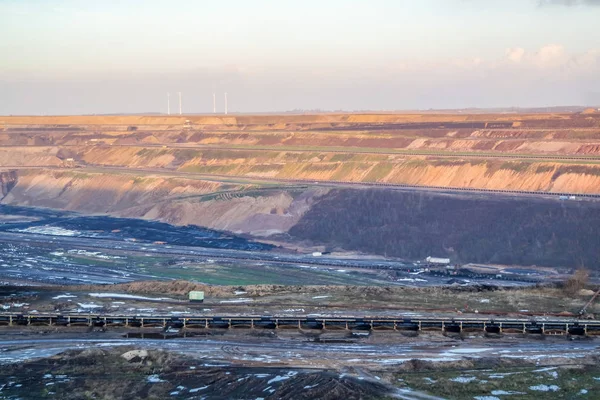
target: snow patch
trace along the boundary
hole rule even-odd
[[[557,369],[557,367],[546,367],[548,368],[543,368],[532,371],[533,372],[543,372],[552,371]]]
[[[550,391],[555,392],[561,389],[559,387],[555,385],[549,385],[539,384],[541,385],[531,386],[529,388],[530,390],[535,391],[549,392]]]
[[[58,236],[69,236],[73,237],[81,234],[81,232],[77,231],[64,229],[59,227],[54,227],[45,225],[47,226],[39,226],[29,227],[25,229],[18,229],[14,231],[18,232],[29,233],[45,235]]]
[[[151,383],[155,383],[164,382],[164,380],[160,379],[159,375],[155,374],[147,377],[147,382]]]
[[[455,348],[457,349],[452,349],[445,352],[444,354],[468,354],[485,352],[490,350],[491,349],[483,348]]]
[[[100,308],[103,306],[92,303],[77,303],[79,307],[80,307],[83,309],[91,309]]]
[[[449,380],[451,381],[461,383],[469,383],[477,380],[477,378],[472,376],[464,377],[466,376],[460,376]]]
[[[66,294],[60,295],[58,295],[54,297],[51,298],[55,300],[56,300],[64,298],[75,298],[78,296],[67,293]]]
[[[298,372],[292,371],[288,372],[285,376],[279,376],[279,375],[271,379],[266,383],[269,384],[269,385],[273,383],[281,381],[286,380],[298,374],[296,373]]]
[[[506,396],[510,395],[525,394],[524,392],[507,391],[501,390],[493,390],[491,393],[491,394],[496,396],[501,395],[506,395]]]
[[[200,391],[203,390],[207,389],[210,386],[204,386],[202,387],[191,389],[190,388],[189,393],[195,393]]]
[[[172,300],[174,299],[168,298],[153,298],[141,296],[125,294],[111,293],[89,293],[90,298],[91,297],[102,298],[119,298],[123,299],[146,300],[152,300],[157,301]]]
[[[219,302],[221,303],[242,303],[251,302],[254,300],[250,298],[238,298],[240,299],[230,300],[223,300]]]

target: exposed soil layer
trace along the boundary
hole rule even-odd
[[[294,238],[351,250],[415,259],[422,259],[431,255],[448,257],[457,262],[474,262],[512,265],[581,266],[596,268],[600,244],[600,205],[596,203],[565,202],[514,198],[461,198],[419,193],[378,190],[333,190],[318,201],[289,232]]]
[[[53,208],[95,214],[108,214],[114,216],[158,220],[177,225],[194,225],[240,233],[247,233],[257,236],[266,236],[285,232],[298,221],[314,202],[314,198],[325,193],[329,189],[301,187],[259,187],[249,184],[223,183],[186,177],[165,176],[149,174],[138,175],[134,173],[101,173],[78,171],[39,170],[12,170],[0,174],[1,204]]]
[[[3,386],[3,395],[22,399],[37,398],[82,399],[87,398],[120,399],[147,399],[186,398],[221,399],[225,398],[246,399],[313,399],[360,399],[385,397],[390,391],[388,386],[369,380],[360,380],[350,376],[344,377],[334,372],[293,370],[284,368],[203,366],[201,362],[173,353],[155,350],[136,350],[130,347],[109,349],[93,349],[70,351],[44,359],[2,366],[0,379],[13,382]]]
[[[23,125],[38,125],[66,130],[72,130],[78,125],[122,125],[126,126],[137,125],[161,126],[180,125],[189,121],[193,124],[206,125],[223,125],[229,127],[244,127],[261,125],[273,129],[284,127],[294,124],[327,124],[338,129],[343,124],[381,125],[392,124],[403,126],[407,124],[418,124],[430,126],[437,126],[447,124],[471,124],[484,123],[501,126],[513,125],[511,126],[546,127],[550,125],[564,127],[597,126],[598,114],[568,113],[557,113],[513,114],[502,113],[494,114],[468,114],[464,113],[456,114],[447,113],[443,114],[428,113],[424,114],[415,113],[377,114],[306,114],[298,115],[294,114],[205,116],[24,116],[1,116],[0,123],[10,126]]]
[[[600,189],[600,160],[593,157],[600,155],[600,114],[543,114],[351,114],[227,116],[122,116],[0,117],[0,167],[89,167],[98,165],[131,169],[159,169],[196,174],[261,178],[392,183],[429,186],[579,193],[598,193]]]
[[[88,165],[97,165],[115,167],[142,168],[151,167],[198,174],[255,178],[298,179],[305,180],[396,183],[423,186],[431,186],[572,193],[598,193],[600,189],[600,165],[572,162],[576,165],[540,160],[517,160],[456,158],[450,159],[431,156],[415,156],[375,154],[342,154],[323,151],[302,152],[210,149],[149,149],[137,147],[117,148],[113,147],[95,148],[81,148],[81,160]]]
[[[471,115],[455,114],[379,114],[371,115],[349,114],[233,116],[141,117],[137,116],[71,117],[1,117],[0,122],[0,145],[82,145],[87,143],[121,145],[195,144],[212,145],[323,146],[336,146],[354,148],[409,149],[461,151],[469,150],[525,153],[598,154],[600,141],[600,114],[484,114]]]
[[[235,185],[224,185],[219,183],[192,179],[150,176],[137,176],[133,174],[97,174],[80,171],[20,170],[14,171],[0,174],[3,186],[7,188],[3,204],[26,205],[94,213],[114,212],[127,216],[128,210],[144,206],[154,205],[163,201],[194,197],[225,190],[243,188]]]

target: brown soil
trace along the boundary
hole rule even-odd
[[[598,193],[600,189],[600,164],[579,164],[576,173],[557,175],[553,172],[566,164],[549,161],[485,159],[458,158],[450,159],[431,157],[407,157],[400,155],[361,154],[357,155],[320,152],[252,151],[157,149],[107,147],[103,148],[86,148],[79,156],[84,162],[95,165],[137,168],[166,168],[189,173],[214,174],[254,178],[298,179],[307,180],[397,183],[421,186],[434,186],[573,193]],[[174,165],[173,160],[179,160],[178,165]]]
[[[245,291],[244,297],[254,298],[254,304],[261,310],[268,309],[275,313],[281,312],[285,305],[293,306],[304,305],[307,311],[313,307],[325,304],[341,309],[364,310],[415,310],[425,312],[472,312],[476,309],[480,314],[549,315],[558,314],[562,312],[577,313],[590,298],[587,294],[568,295],[561,289],[548,287],[503,289],[488,287],[451,287],[351,286],[302,286],[266,285],[220,286],[204,285],[186,281],[177,281],[165,282],[148,281],[113,285],[83,285],[76,287],[79,292],[105,292],[165,296],[187,299],[188,291],[197,290],[204,291],[207,307],[221,307],[220,303],[212,300],[236,298],[235,291]],[[234,305],[227,308],[228,312],[237,311],[248,312],[248,305],[240,305],[239,309]],[[48,288],[53,292],[67,291],[73,292],[73,286],[55,287]],[[600,305],[593,305],[588,310],[591,314],[599,311]],[[312,297],[323,295],[330,296],[324,299]],[[321,307],[319,312],[330,309]],[[526,308],[528,312],[520,312]]]

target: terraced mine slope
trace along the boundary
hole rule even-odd
[[[598,217],[594,201],[581,201],[584,196],[600,195],[600,113],[572,114],[351,114],[202,116],[108,116],[0,117],[0,195],[4,204],[47,207],[89,213],[158,220],[181,225],[191,224],[261,237],[287,244],[356,250],[410,257],[423,257],[435,250],[465,262],[493,261],[574,265],[586,264],[593,255],[581,254],[578,243],[598,234],[590,224]],[[463,217],[465,237],[481,234],[482,246],[457,246],[454,224],[449,216],[438,215],[439,229],[409,218],[424,207],[438,207],[448,199],[444,189],[468,190],[454,196],[460,207],[485,207],[495,216],[494,226],[506,233],[512,225],[500,216],[512,207],[526,210],[522,218],[531,218],[532,229],[541,229],[548,240],[523,246],[520,239],[507,243],[508,237],[480,230],[488,221],[468,212]],[[368,230],[373,235],[329,235],[332,229],[345,229],[350,232],[356,209],[378,222]],[[393,204],[411,204],[409,210],[382,207],[366,189],[374,185],[386,185],[385,194]],[[548,195],[546,212],[525,207],[531,200],[510,197],[520,193]],[[415,202],[396,192],[404,185],[428,190],[428,195]],[[411,231],[411,240],[401,240],[391,225]],[[500,196],[493,201],[485,193],[501,191]],[[571,227],[568,233],[559,230],[563,223]],[[440,232],[449,236],[431,241]]]

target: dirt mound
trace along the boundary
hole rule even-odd
[[[358,379],[333,372],[296,370],[280,368],[222,366],[218,367],[201,366],[205,362],[163,351],[143,351],[144,357],[121,357],[137,350],[131,347],[108,349],[93,349],[70,351],[48,358],[3,366],[3,372],[11,377],[11,383],[3,386],[3,394],[12,398],[31,398],[48,397],[50,389],[55,398],[65,399],[100,398],[139,399],[194,398],[215,399],[231,398],[238,399],[312,399],[316,398],[328,400],[347,399],[383,398],[390,393],[390,389],[381,383],[371,379]]]

